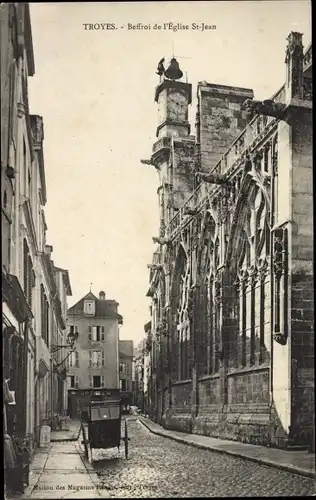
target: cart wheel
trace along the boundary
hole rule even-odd
[[[127,422],[125,419],[125,435],[124,439],[125,445],[125,458],[128,459],[128,435]]]
[[[83,441],[85,453],[85,457],[88,461],[89,454],[88,451],[88,447],[85,431],[83,424],[82,427]]]

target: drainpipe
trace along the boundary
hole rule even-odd
[[[23,364],[23,371],[22,369],[23,377],[23,400],[22,398],[23,403],[22,408],[23,408],[22,421],[21,429],[25,436],[27,429],[27,416],[28,396],[27,398],[28,392],[28,350],[29,334],[29,330],[28,319],[24,323],[24,341]]]

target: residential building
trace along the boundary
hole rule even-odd
[[[67,361],[70,347],[68,334],[70,333],[67,329],[66,325],[67,311],[67,298],[72,295],[72,291],[68,271],[55,266],[52,260],[51,262],[56,285],[56,289],[57,295],[55,301],[53,313],[54,325],[53,336],[53,344],[51,347],[52,358],[51,356],[52,369],[51,371],[53,380],[52,383],[52,412],[64,416],[67,414],[68,400],[68,390]]]
[[[13,253],[15,243],[20,241],[20,220],[16,213],[21,211],[19,197],[22,186],[18,174],[21,165],[25,159],[22,155],[22,141],[26,142],[25,151],[29,144],[29,137],[22,138],[23,121],[20,111],[25,101],[25,92],[22,96],[22,82],[34,74],[33,50],[28,6],[14,4],[2,4],[0,8],[1,16],[1,179],[2,233],[2,279],[3,357],[5,362],[3,375],[9,386],[9,390],[13,391],[16,404],[7,406],[8,434],[17,433],[21,435],[34,433],[31,411],[28,404],[28,399],[32,390],[34,376],[35,350],[35,338],[31,328],[33,317],[31,303],[31,280],[26,284],[27,279],[23,277],[22,245]]]
[[[152,298],[152,358],[156,357],[152,366],[157,418],[164,426],[189,432],[277,447],[309,446],[312,441],[314,420],[313,247],[312,156],[312,49],[303,50],[302,35],[291,31],[287,40],[285,67],[286,82],[269,100],[255,101],[252,89],[226,86],[202,81],[197,84],[196,136],[190,135],[188,116],[192,87],[177,70],[174,79],[163,77],[155,91],[155,100],[158,104],[160,120],[151,159],[142,162],[154,166],[159,174],[160,232],[153,240],[157,245],[150,268],[150,285],[147,295]],[[180,66],[174,60],[171,69]]]
[[[119,340],[119,381],[123,408],[127,410],[133,403],[133,373],[134,355],[133,340]]]
[[[119,340],[119,378],[120,390],[123,392],[132,392],[132,383],[133,361],[134,353],[133,344],[133,340]]]
[[[67,311],[67,328],[78,335],[76,350],[72,352],[68,359],[69,375],[68,381],[69,409],[70,415],[78,415],[86,404],[93,390],[101,394],[111,389],[119,390],[119,326],[123,323],[123,318],[118,312],[118,303],[114,300],[106,299],[105,292],[101,292],[97,298],[91,291]]]
[[[144,413],[148,414],[148,387],[149,365],[149,353],[147,340],[145,337],[137,346],[134,352],[135,371],[134,396],[134,404]]]
[[[58,337],[64,337],[66,316],[59,308],[60,299],[50,258],[52,247],[46,245],[46,225],[44,211],[46,200],[46,190],[43,147],[44,134],[42,117],[30,114],[28,98],[28,78],[33,76],[35,72],[29,5],[25,3],[1,4],[1,151],[2,241],[3,259],[2,263],[3,317],[3,356],[6,361],[4,377],[15,398],[15,403],[6,407],[9,434],[27,435],[33,446],[39,441],[40,426],[52,416],[53,408],[51,395],[56,389],[51,375],[52,361],[50,346],[55,339],[54,329],[59,332]]]

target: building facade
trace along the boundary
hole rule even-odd
[[[148,392],[149,372],[150,362],[149,351],[151,347],[148,343],[147,338],[144,338],[136,347],[134,353],[134,403],[143,413],[148,414],[149,409],[148,400],[149,393]],[[147,333],[147,329],[150,322],[145,325],[145,330]]]
[[[191,84],[178,79],[162,78],[154,94],[158,104],[160,121],[151,159],[142,162],[155,166],[159,175],[160,232],[153,240],[157,245],[150,271],[150,285],[147,295],[152,298],[152,386],[155,411],[158,420],[167,427],[207,435],[278,447],[296,445],[309,446],[314,426],[313,272],[312,267],[313,239],[312,166],[312,62],[311,45],[304,52],[301,33],[291,32],[287,40],[285,66],[286,82],[270,100],[255,101],[252,89],[225,86],[201,81],[197,86],[196,136],[190,135],[188,109],[191,102]]]
[[[121,393],[123,408],[127,410],[133,403],[133,374],[134,352],[133,341],[129,340],[119,340],[119,385]]]
[[[50,258],[51,247],[46,245],[46,225],[44,211],[46,200],[46,188],[43,149],[44,134],[42,117],[30,114],[28,98],[28,80],[35,72],[29,4],[1,4],[1,143],[2,249],[3,253],[2,268],[3,310],[3,357],[7,360],[4,377],[15,396],[15,404],[8,406],[8,424],[12,434],[26,434],[33,446],[38,442],[41,424],[50,419],[53,409],[51,394],[56,390],[52,376],[52,354],[49,346],[54,340],[55,324],[60,340],[65,334],[65,315],[59,307],[60,299]]]
[[[119,370],[120,390],[123,392],[131,392],[132,390],[133,361],[134,355],[133,341],[129,340],[119,340]]]
[[[80,414],[82,409],[86,404],[86,399],[89,395],[89,390],[96,391],[114,389],[119,390],[119,326],[123,323],[123,318],[118,312],[118,303],[114,300],[105,299],[105,292],[100,292],[99,298],[90,292],[67,311],[67,327],[70,331],[74,331],[78,336],[75,350],[71,352],[67,361],[69,369],[68,387],[69,399],[69,413],[73,416]]]

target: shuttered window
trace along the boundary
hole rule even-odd
[[[96,325],[98,326],[89,326],[88,329],[88,338],[90,342],[97,342],[104,341],[105,339],[105,330],[104,326],[100,326]]]
[[[69,366],[73,368],[75,367],[79,367],[79,352],[75,351],[76,352],[72,352],[69,357]]]
[[[31,309],[32,309],[32,291],[35,284],[35,274],[33,270],[33,264],[31,259],[28,244],[25,238],[23,241],[23,279],[24,291],[25,297]]]
[[[93,377],[91,376],[89,376],[89,388],[93,388]]]
[[[97,368],[101,366],[103,358],[102,359],[101,351],[99,350],[92,350],[94,351],[89,351],[89,366]]]
[[[41,335],[42,337],[45,341],[48,347],[49,345],[49,306],[47,298],[44,290],[44,286],[41,284],[40,290],[41,310]]]

